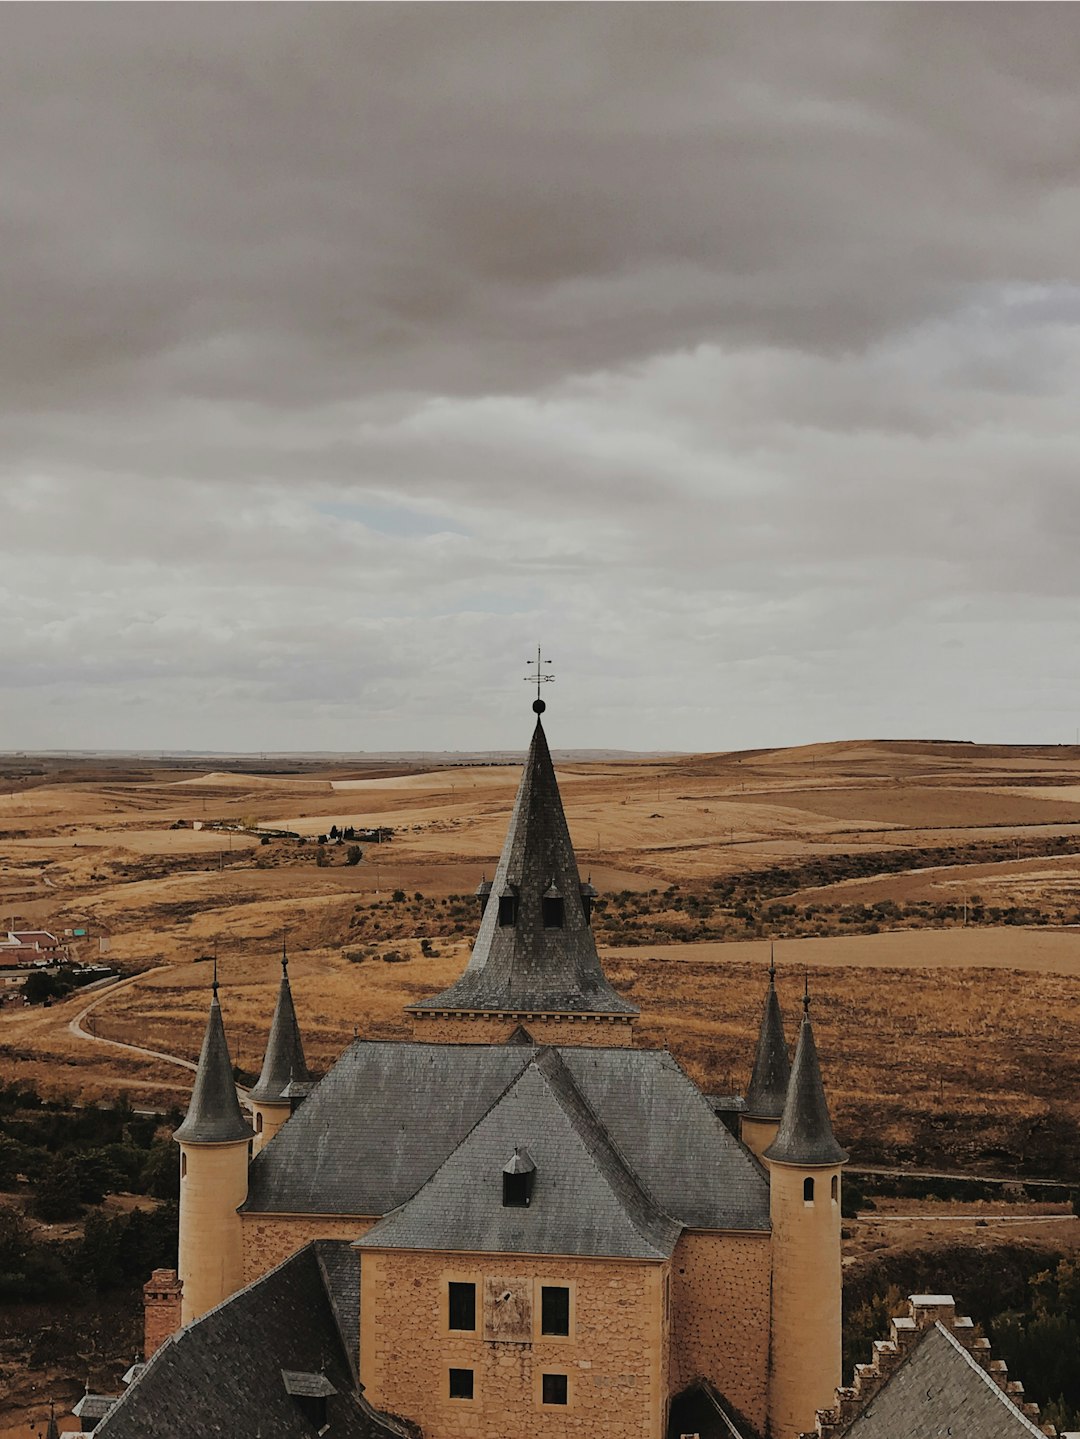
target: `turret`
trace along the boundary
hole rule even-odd
[[[274,1136],[290,1116],[293,1108],[310,1090],[312,1081],[306,1063],[288,977],[288,957],[283,941],[282,952],[282,976],[263,1065],[258,1081],[251,1091],[255,1135],[253,1151],[256,1155]]]
[[[247,1169],[252,1131],[243,1116],[237,1095],[218,997],[216,962],[210,1010],[187,1116],[173,1136],[180,1146],[181,1180],[180,1184],[178,1272],[182,1287],[181,1321],[187,1324],[237,1291],[243,1284],[241,1225],[237,1210],[247,1196]]]
[[[841,1301],[842,1297],[840,1171],[848,1156],[834,1138],[820,1071],[807,994],[788,1091],[776,1138],[762,1154],[770,1173],[770,1207],[772,1226],[772,1332],[768,1403],[769,1432],[773,1439],[789,1439],[814,1429],[816,1410],[830,1407],[841,1378]]]
[[[775,986],[775,961],[770,955],[769,984],[762,1016],[754,1064],[740,1125],[740,1138],[759,1158],[776,1138],[788,1091],[791,1067],[781,1012]]]

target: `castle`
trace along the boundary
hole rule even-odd
[[[786,1439],[821,1428],[841,1383],[841,1171],[847,1157],[832,1134],[807,998],[791,1061],[771,970],[747,1099],[738,1111],[701,1093],[668,1052],[634,1045],[636,1010],[604,978],[590,924],[594,889],[579,877],[537,700],[537,719],[498,868],[478,892],[483,914],[467,969],[447,991],[409,1006],[412,1041],[354,1041],[317,1085],[307,1070],[284,957],[279,996],[249,1124],[237,1100],[216,980],[190,1108],[176,1134],[181,1168],[178,1272],[159,1271],[146,1287],[147,1365],[97,1428],[101,1439],[200,1434],[525,1439],[543,1435],[641,1439],[718,1434]]]

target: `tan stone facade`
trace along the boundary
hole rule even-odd
[[[666,1307],[670,1312],[670,1274],[668,1264],[509,1255],[455,1254],[362,1250],[360,1350],[361,1379],[371,1403],[407,1415],[421,1426],[426,1439],[532,1439],[536,1436],[602,1435],[610,1439],[659,1439],[666,1414],[668,1356],[664,1334]],[[541,1334],[541,1285],[570,1287],[570,1336],[552,1337]],[[449,1282],[476,1284],[475,1332],[451,1332],[448,1326]],[[544,1403],[544,1375],[566,1378],[566,1403]],[[451,1398],[451,1368],[472,1373],[472,1398]],[[501,1302],[513,1313],[509,1325],[498,1316]]]
[[[183,1285],[182,1322],[187,1324],[238,1290],[244,1282],[240,1218],[236,1211],[247,1195],[248,1140],[219,1145],[181,1144],[181,1170],[179,1216],[178,1273]]]
[[[269,1104],[254,1102],[252,1106],[252,1119],[255,1137],[253,1143],[253,1156],[258,1154],[273,1138],[291,1116],[291,1104]]]
[[[519,1026],[524,1027],[536,1044],[549,1045],[616,1047],[630,1047],[633,1043],[632,1019],[628,1016],[569,1015],[525,1013],[452,1013],[420,1010],[410,1012],[413,1040],[425,1043],[504,1044]]]
[[[672,1330],[670,1388],[674,1394],[700,1377],[707,1377],[723,1390],[726,1398],[761,1432],[765,1429],[769,1340],[771,1247],[769,1234],[686,1232],[680,1237],[671,1263]]]
[[[770,1377],[768,1413],[771,1439],[791,1439],[814,1428],[817,1411],[830,1407],[841,1379],[841,1309],[842,1305],[840,1168],[806,1168],[769,1163],[773,1262]]]
[[[757,1119],[743,1116],[740,1123],[740,1139],[759,1159],[776,1138],[779,1127],[779,1119]]]
[[[312,1240],[325,1239],[354,1240],[366,1233],[377,1220],[371,1217],[357,1217],[245,1213],[241,1217],[243,1264],[243,1284],[252,1283]]]

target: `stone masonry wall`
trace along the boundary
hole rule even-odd
[[[433,1014],[429,1019],[422,1012],[412,1015],[412,1038],[420,1043],[503,1044],[519,1025],[525,1028],[537,1044],[608,1047],[630,1047],[633,1042],[632,1024],[626,1016],[613,1020],[594,1016],[575,1019],[563,1016],[511,1015],[454,1015]]]
[[[252,1283],[312,1240],[325,1238],[351,1240],[358,1238],[369,1230],[377,1219],[370,1217],[350,1217],[245,1213],[241,1215],[244,1275],[244,1285]]]
[[[671,1389],[674,1394],[698,1378],[705,1377],[763,1433],[765,1428],[768,1378],[770,1319],[771,1248],[770,1235],[685,1232],[679,1240],[672,1261],[672,1302]]]
[[[566,1436],[613,1439],[662,1439],[667,1400],[662,1330],[666,1265],[547,1257],[476,1255],[363,1250],[362,1255],[360,1362],[366,1397],[374,1404],[417,1422],[428,1439],[561,1439]],[[566,1339],[540,1335],[540,1284],[545,1283],[571,1286],[571,1334]],[[447,1285],[451,1279],[477,1284],[476,1333],[449,1333],[447,1325]],[[565,1407],[540,1403],[543,1373],[568,1375],[568,1403]],[[517,1331],[532,1334],[526,1342],[483,1337],[499,1330],[496,1305],[506,1296]],[[475,1395],[471,1400],[449,1398],[449,1368],[472,1369]]]

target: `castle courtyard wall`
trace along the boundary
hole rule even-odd
[[[671,1264],[672,1304],[672,1330],[670,1368],[671,1392],[676,1393],[698,1378],[707,1378],[760,1431],[764,1433],[767,1407],[770,1334],[771,1235],[687,1231],[679,1238]]]
[[[240,1216],[242,1238],[244,1285],[250,1284],[314,1239],[335,1239],[351,1241],[360,1237],[372,1227],[377,1218],[360,1216],[353,1217],[254,1213],[245,1213]]]
[[[557,1439],[567,1436],[613,1439],[662,1439],[667,1403],[664,1309],[668,1277],[668,1264],[507,1255],[453,1254],[364,1249],[362,1253],[360,1371],[368,1401],[419,1423],[426,1439]],[[567,1338],[540,1335],[540,1286],[545,1283],[571,1286],[571,1335]],[[477,1328],[474,1334],[450,1333],[447,1327],[447,1284],[452,1279],[477,1285]],[[541,1404],[541,1377],[545,1372],[567,1374],[569,1402],[565,1407]],[[474,1399],[449,1398],[449,1368],[470,1368],[474,1374]],[[514,1323],[500,1327],[497,1304],[507,1296]]]

